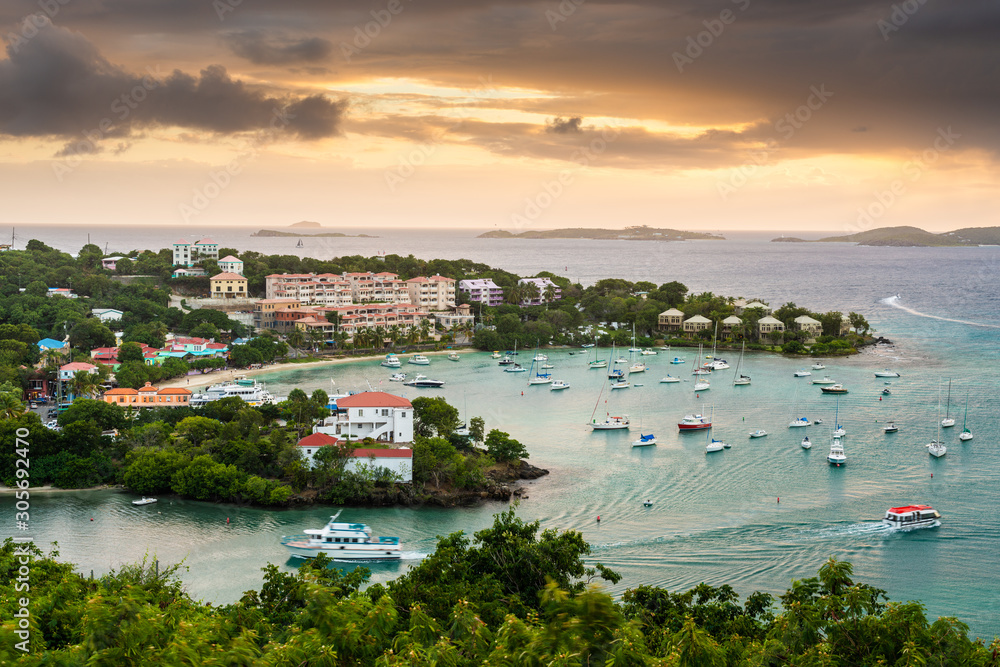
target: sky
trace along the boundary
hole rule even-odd
[[[330,227],[447,227],[520,232],[539,229],[641,225],[687,230],[832,230],[843,234],[907,224],[933,231],[997,225],[1000,124],[1000,5],[994,0],[836,0],[601,1],[317,0],[4,0],[0,5],[0,34],[7,48],[0,65],[0,224],[177,225],[179,229],[224,225],[275,227],[309,219]]]

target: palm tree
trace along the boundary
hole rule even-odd
[[[523,298],[524,294],[524,290],[522,286],[518,284],[516,284],[504,289],[504,298],[507,303],[515,305],[519,305]]]
[[[541,296],[541,291],[536,283],[532,282],[526,283],[522,286],[522,301],[525,303],[530,304],[538,300]]]
[[[7,420],[15,419],[25,412],[24,403],[12,392],[0,393],[0,418]]]
[[[99,386],[99,380],[95,375],[85,370],[77,370],[70,381],[70,390],[75,397],[89,397],[95,395]]]
[[[548,309],[548,304],[555,299],[556,289],[554,285],[548,284],[545,288],[543,294],[545,300],[546,310]]]
[[[423,318],[419,324],[420,336],[421,340],[425,340],[430,336],[431,325],[429,319]]]
[[[301,328],[295,327],[286,337],[287,342],[291,347],[297,351],[301,348],[305,341],[305,336]]]

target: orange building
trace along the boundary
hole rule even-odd
[[[146,382],[144,387],[137,390],[129,388],[118,388],[107,391],[102,398],[106,402],[124,407],[131,406],[145,408],[170,407],[188,407],[192,391],[179,387],[159,389]]]

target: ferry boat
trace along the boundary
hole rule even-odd
[[[410,386],[420,388],[434,388],[441,387],[445,384],[443,381],[428,379],[425,375],[419,374],[414,378],[404,382],[404,386]]]
[[[399,560],[403,557],[399,537],[372,537],[372,529],[363,523],[336,522],[341,512],[338,512],[323,529],[306,530],[304,534],[287,536],[282,537],[281,543],[295,556],[310,558],[322,553],[335,560],[351,560],[376,561]]]
[[[941,526],[940,514],[929,505],[911,505],[900,507],[890,508],[882,520],[883,525],[902,530],[910,530],[922,528],[931,528]]]
[[[682,420],[678,423],[678,427],[681,431],[690,430],[699,430],[710,429],[712,425],[711,421],[705,418],[700,414],[689,415],[682,418]]]
[[[630,424],[628,416],[609,416],[602,422],[592,421],[591,428],[596,431],[599,430],[617,430],[628,429]]]
[[[430,365],[430,360],[426,356],[417,354],[411,357],[408,361],[409,364],[420,365]]]
[[[400,368],[401,364],[397,356],[393,353],[388,353],[383,360],[380,365],[384,367],[391,368]]]
[[[234,396],[241,398],[248,404],[252,406],[257,406],[269,404],[277,404],[281,400],[269,393],[264,384],[244,376],[240,376],[231,381],[227,381],[211,385],[204,393],[194,394],[189,401],[190,407],[201,407],[213,401]]]

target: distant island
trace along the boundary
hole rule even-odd
[[[722,236],[706,233],[684,231],[662,228],[654,228],[643,225],[616,229],[570,228],[563,229],[528,231],[517,234],[501,230],[488,232],[481,234],[476,238],[499,238],[506,239],[510,238],[527,239],[582,239],[605,240],[643,240],[666,241],[703,240],[726,240]]]
[[[800,238],[794,237],[787,237],[783,236],[778,238],[772,239],[771,243],[772,242],[793,242],[797,243],[806,242],[805,240]]]
[[[919,247],[946,247],[992,245],[1000,245],[1000,227],[963,228],[954,231],[936,234],[911,226],[900,226],[874,229],[850,235],[827,237],[812,241],[789,237],[772,238],[772,242],[852,242],[858,245],[872,246]]]
[[[289,228],[321,228],[322,226],[320,223],[312,221],[300,221],[300,222],[289,225]]]
[[[262,229],[251,234],[252,237],[324,237],[328,238],[335,237],[364,238],[377,238],[379,237],[363,234],[351,235],[339,232],[326,232],[311,234],[295,231],[283,231],[267,229]],[[320,226],[316,223],[298,223],[290,227],[297,227],[301,225],[307,225],[307,228],[316,228],[311,225]]]

